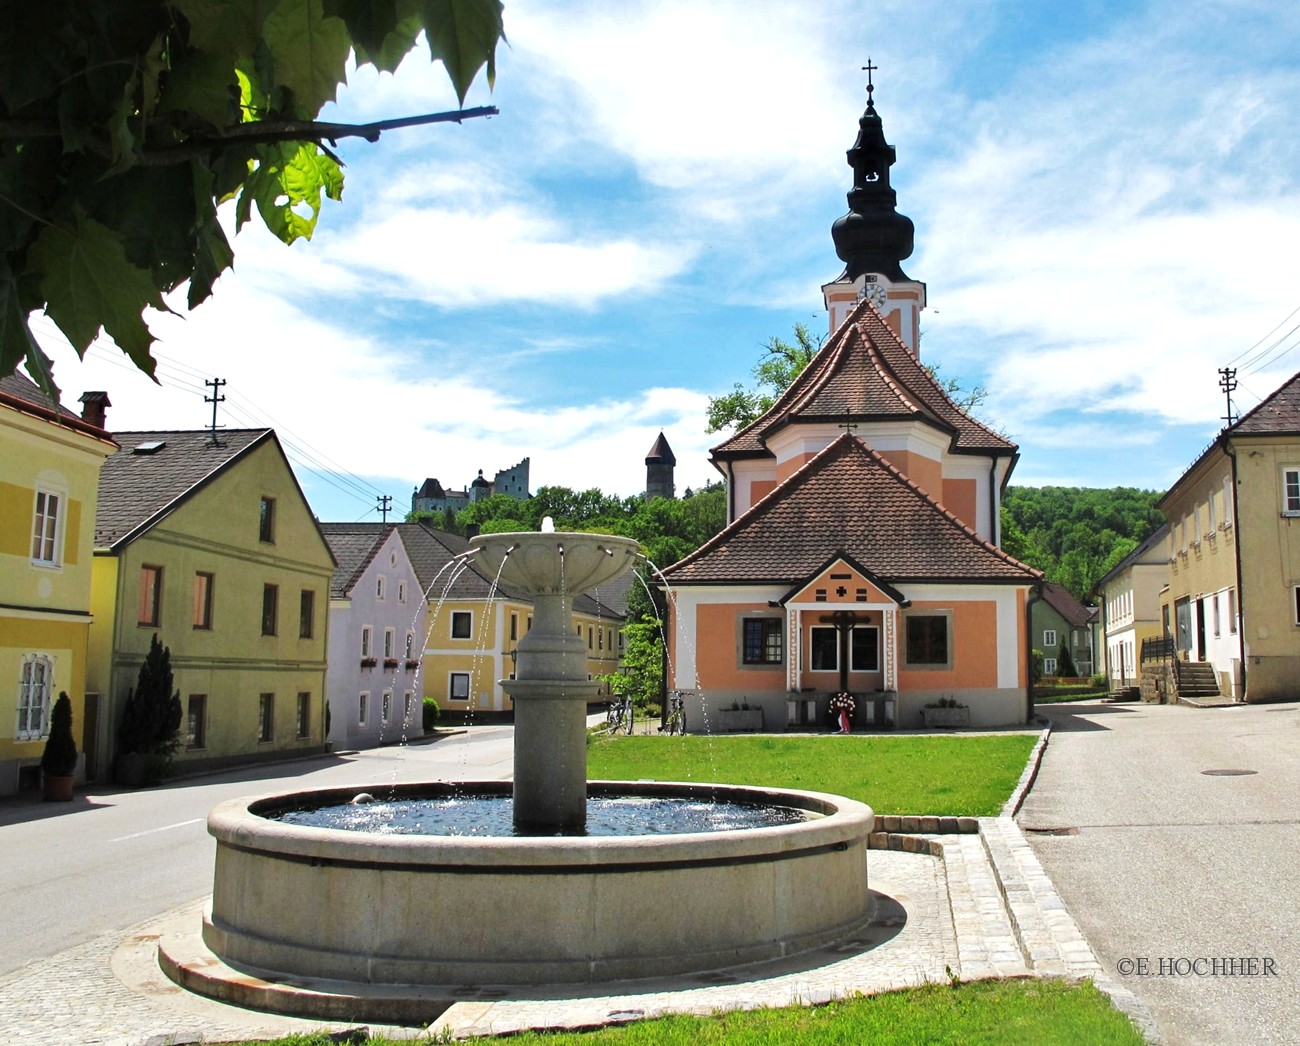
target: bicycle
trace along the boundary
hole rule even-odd
[[[632,701],[629,697],[624,697],[610,704],[606,723],[608,731],[612,736],[621,732],[629,735],[633,734],[634,721],[634,713]]]
[[[675,692],[669,695],[669,711],[664,725],[660,728],[661,732],[684,736],[686,732],[685,700],[682,694]]]

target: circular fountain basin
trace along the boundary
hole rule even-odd
[[[384,985],[514,984],[600,981],[682,974],[784,957],[848,936],[871,918],[865,851],[874,816],[865,804],[822,793],[682,783],[590,782],[592,797],[668,797],[790,807],[808,816],[794,823],[735,831],[643,836],[435,836],[365,833],[290,824],[272,818],[287,810],[346,803],[360,791],[403,799],[453,794],[509,795],[509,781],[336,788],[229,801],[213,809],[207,824],[218,846],[212,907],[202,926],[204,942],[218,958],[268,979],[311,978]]]

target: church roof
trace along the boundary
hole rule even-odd
[[[868,300],[858,304],[824,347],[765,414],[711,450],[714,461],[770,456],[766,441],[786,426],[798,422],[832,422],[836,423],[917,420],[949,435],[952,452],[1003,456],[1016,454],[1017,445],[967,415],[949,397],[931,374],[920,364]]]
[[[847,555],[877,576],[890,582],[948,582],[1032,584],[1042,578],[1041,572],[1022,563],[985,541],[857,437],[845,433],[694,553],[662,572],[673,585],[712,584],[792,584],[811,576],[833,556]]]

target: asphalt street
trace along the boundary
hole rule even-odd
[[[354,784],[370,786],[412,780],[505,779],[512,775],[512,727],[486,725],[430,743],[327,756],[174,781],[159,788],[134,791],[92,787],[69,803],[45,804],[38,795],[0,799],[0,977],[32,960],[51,956],[108,931],[121,930],[211,892],[215,844],[205,829],[207,813],[225,799],[292,789]]]
[[[1300,760],[1300,704],[1197,709],[1184,706],[1072,704],[1039,707],[1055,726],[1037,780],[1018,817],[1021,828],[1107,971],[1146,1002],[1171,1045],[1300,1043]]]

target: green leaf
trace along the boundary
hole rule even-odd
[[[311,239],[322,204],[322,195],[339,201],[343,187],[343,175],[336,162],[326,155],[313,143],[279,143],[258,148],[258,164],[248,178],[237,206],[237,228],[249,219],[251,204],[255,203],[268,229],[289,245],[299,238]],[[302,213],[305,206],[311,214]]]
[[[442,60],[451,79],[461,105],[478,71],[486,63],[489,88],[495,84],[495,49],[498,39],[504,39],[501,0],[420,0],[429,49],[433,60]]]
[[[291,90],[302,118],[314,118],[326,102],[335,100],[338,86],[346,80],[346,63],[352,45],[346,25],[340,18],[325,16],[322,0],[281,0],[264,22],[264,39],[273,63],[275,85]]]
[[[193,50],[180,57],[169,72],[158,105],[159,110],[179,113],[192,112],[217,128],[223,128],[237,121],[234,102],[237,83],[236,70],[226,57]]]
[[[266,16],[278,5],[279,0],[170,0],[171,5],[182,13],[189,25],[188,43],[194,48],[214,56],[251,56],[260,41]]]
[[[35,242],[28,255],[29,270],[41,274],[41,291],[47,300],[46,311],[81,356],[102,329],[128,354],[140,369],[152,377],[155,364],[148,351],[154,340],[141,316],[146,306],[167,310],[150,273],[129,263],[119,234],[78,211],[73,229],[47,225]]]
[[[26,315],[21,303],[16,279],[6,263],[0,260],[0,376],[6,376],[14,373],[19,362],[26,358],[26,369],[46,395],[58,402],[59,390],[53,379],[52,362],[44,353],[31,334]]]

